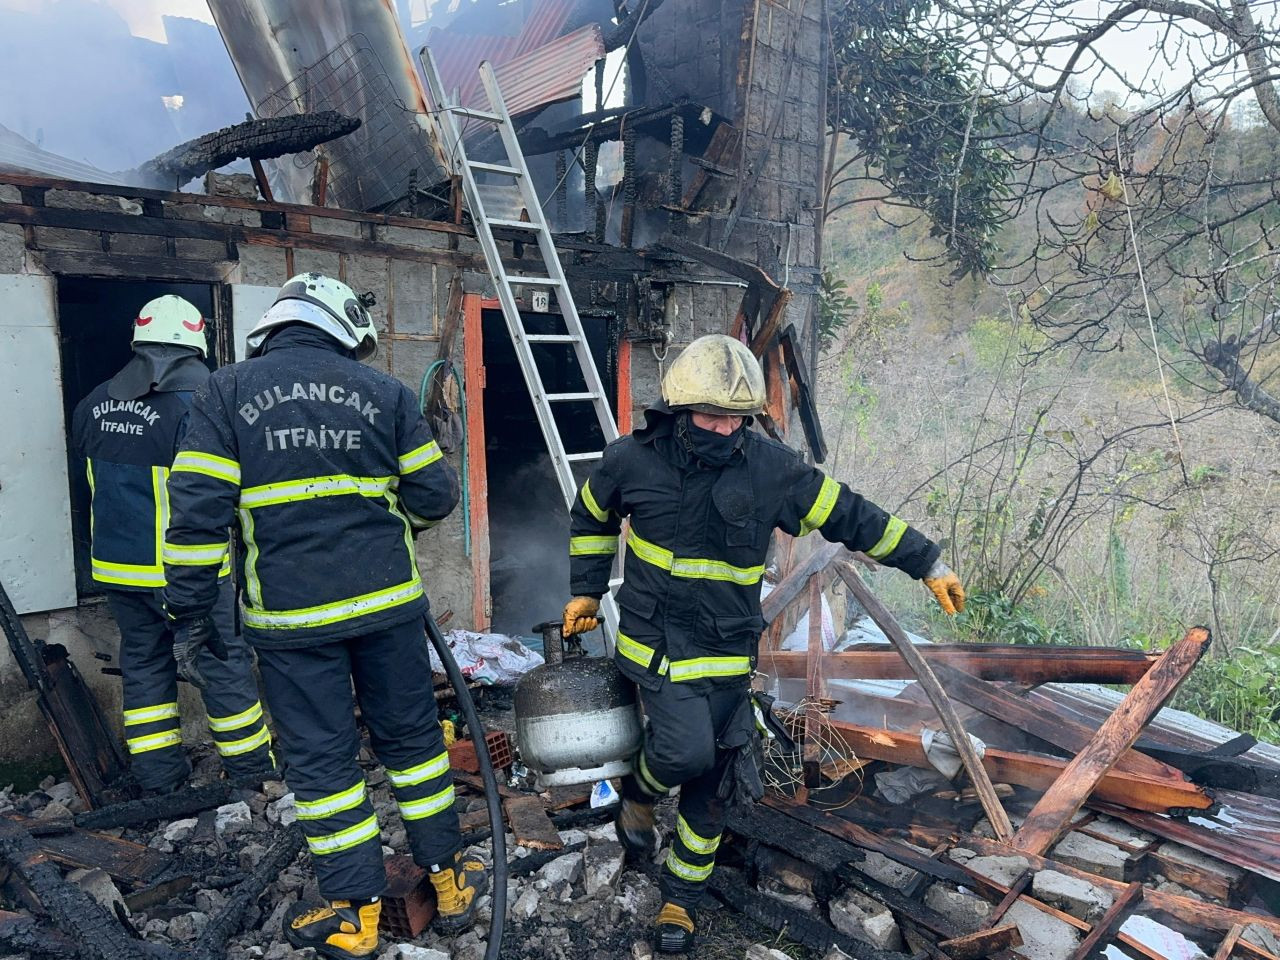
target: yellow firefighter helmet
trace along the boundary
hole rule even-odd
[[[732,337],[714,334],[698,338],[682,351],[665,373],[661,387],[664,401],[671,409],[686,409],[712,414],[749,416],[761,413],[766,399],[766,386],[761,366],[748,347]]]

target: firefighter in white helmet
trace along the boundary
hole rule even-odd
[[[275,775],[269,734],[264,722],[247,645],[234,634],[234,602],[225,527],[214,543],[182,547],[164,541],[168,509],[167,480],[178,446],[187,427],[193,392],[207,382],[207,324],[197,308],[181,297],[166,294],[143,305],[133,323],[133,358],[110,380],[100,385],[78,404],[73,416],[73,446],[84,464],[91,491],[91,577],[102,586],[121,635],[120,660],[123,683],[123,722],[132,771],[144,789],[168,792],[184,784],[191,769],[183,748],[177,691],[179,667],[201,686],[208,722],[226,772],[246,784]],[[211,614],[220,626],[221,644],[199,651],[176,643],[161,601],[165,563],[208,568],[213,582]]]
[[[680,787],[677,825],[659,882],[664,902],[657,918],[656,949],[662,953],[684,953],[692,948],[696,907],[712,872],[729,801],[758,799],[763,790],[757,763],[757,698],[749,692],[762,627],[759,592],[774,528],[798,537],[814,531],[925,582],[948,614],[964,608],[961,581],[939,559],[940,547],[907,524],[807,463],[793,450],[748,428],[765,403],[765,383],[759,364],[747,346],[725,335],[695,339],[671,364],[662,381],[662,400],[647,410],[645,427],[612,443],[579,492],[571,512],[570,558],[572,599],[563,611],[566,636],[596,627],[599,600],[607,590],[623,518],[629,518],[623,583],[616,596],[621,612],[615,659],[622,672],[637,683],[648,722],[645,741],[623,786],[617,825],[619,838],[634,856],[651,856],[655,843],[653,803]]]
[[[381,895],[386,882],[379,822],[358,763],[357,700],[377,758],[386,766],[416,863],[428,869],[436,894],[436,926],[449,932],[470,926],[486,881],[482,863],[463,859],[449,763],[437,714],[423,622],[428,603],[419,572],[413,536],[449,515],[459,498],[458,478],[441,453],[411,391],[397,380],[358,361],[374,353],[378,336],[365,300],[337,279],[310,272],[290,279],[247,339],[251,359],[218,371],[195,399],[192,427],[174,466],[171,538],[180,543],[203,543],[237,519],[247,549],[243,620],[246,635],[257,651],[260,673],[324,903],[296,905],[283,919],[288,942],[340,960],[375,954]],[[181,632],[207,635],[212,581],[209,570],[171,568],[165,601]]]

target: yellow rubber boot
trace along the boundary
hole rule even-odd
[[[477,901],[488,890],[488,880],[483,863],[476,861],[464,861],[458,852],[450,865],[432,865],[429,876],[436,895],[437,912],[434,923],[439,931],[447,933],[459,932],[470,927],[474,921]]]
[[[656,952],[664,954],[682,954],[690,952],[694,944],[694,920],[690,913],[684,908],[668,902],[663,904],[656,920],[657,932],[654,945]]]
[[[358,901],[336,900],[317,907],[296,903],[285,916],[283,926],[285,937],[291,945],[299,949],[310,947],[319,955],[333,960],[372,957],[379,947],[378,932],[381,904],[379,898]]]

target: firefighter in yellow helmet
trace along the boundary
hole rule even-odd
[[[179,670],[200,686],[214,741],[228,775],[247,783],[276,776],[248,646],[234,632],[234,601],[225,524],[215,542],[188,549],[167,542],[165,524],[169,509],[167,480],[180,442],[188,427],[193,393],[208,381],[206,321],[195,306],[181,297],[166,294],[143,305],[133,322],[131,361],[78,405],[73,416],[72,443],[83,461],[91,492],[91,574],[101,586],[121,634],[120,659],[123,688],[123,723],[132,772],[143,787],[158,794],[180,788],[191,770],[183,746],[177,691]],[[222,642],[202,650],[177,642],[161,601],[165,563],[205,568],[210,580],[211,616],[219,625]]]
[[[645,427],[612,443],[579,492],[571,512],[571,600],[563,611],[567,636],[596,627],[599,601],[606,591],[623,518],[629,519],[623,582],[616,597],[622,612],[615,657],[620,670],[638,684],[648,723],[645,742],[624,782],[617,824],[619,838],[634,856],[651,856],[655,843],[653,803],[680,787],[676,832],[660,878],[664,903],[657,917],[656,950],[681,954],[692,948],[696,908],[712,870],[729,799],[757,798],[761,789],[755,763],[756,720],[750,685],[761,630],[760,585],[774,528],[798,537],[813,531],[924,581],[948,614],[963,609],[964,593],[958,577],[939,560],[940,548],[917,530],[807,463],[792,449],[747,428],[764,406],[765,384],[759,364],[748,348],[728,336],[712,335],[695,340],[672,363],[662,381],[662,400],[647,410]]]

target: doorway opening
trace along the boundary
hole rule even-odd
[[[531,636],[534,624],[559,619],[568,596],[568,513],[502,311],[485,308],[482,318],[485,375],[484,420],[489,529],[492,630],[510,635]],[[605,441],[589,401],[571,401],[551,405],[565,449],[570,453],[602,450]],[[581,392],[587,390],[571,344],[541,343],[531,345],[544,387],[550,393]],[[616,417],[616,319],[596,316],[580,317],[595,364]],[[524,327],[529,334],[565,334],[565,326],[559,314],[522,312]],[[585,461],[574,468],[579,484],[587,477],[593,464]]]
[[[85,473],[71,446],[69,433],[75,406],[99,384],[113,377],[131,357],[132,327],[141,307],[156,297],[172,293],[188,300],[208,319],[216,316],[215,286],[199,283],[69,277],[58,277],[57,306],[65,422],[67,426],[71,510],[77,592],[81,598],[97,595],[103,591],[90,575],[89,524],[90,491]],[[206,325],[210,353],[206,362],[213,370],[220,362],[214,323]]]

